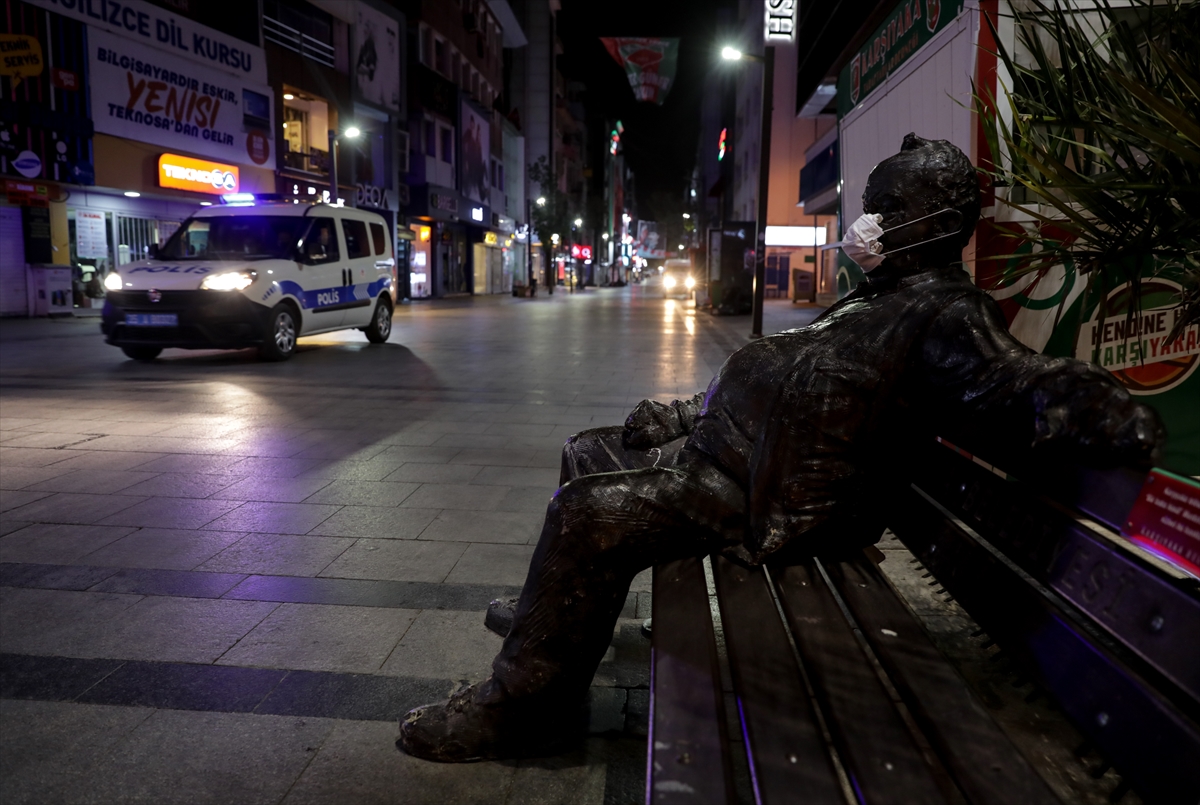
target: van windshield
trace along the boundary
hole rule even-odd
[[[307,228],[310,219],[298,216],[241,215],[237,216],[188,219],[168,240],[159,251],[159,260],[231,260],[294,259],[295,251]]]

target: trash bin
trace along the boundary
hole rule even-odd
[[[71,267],[48,265],[35,265],[30,267],[34,301],[32,314],[38,317],[73,314],[74,304]]]

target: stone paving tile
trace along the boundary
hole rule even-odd
[[[400,460],[383,456],[377,456],[365,461],[331,461],[323,463],[313,469],[300,474],[296,478],[322,478],[353,481],[382,481],[404,463]]]
[[[201,473],[247,475],[251,472],[237,473],[230,473],[228,468],[245,460],[237,456],[215,455],[171,454],[155,458],[139,465],[139,470],[169,473]]]
[[[227,466],[225,470],[231,473],[252,477],[293,478],[316,468],[324,463],[317,459],[301,459],[262,457],[248,457]]]
[[[205,527],[209,529],[266,533],[303,534],[310,532],[339,510],[340,506],[299,503],[246,502],[229,513],[214,520]]]
[[[0,493],[5,494],[37,496],[34,500],[7,510],[13,518],[37,522],[86,524],[97,523],[116,513],[141,503],[145,499],[131,496],[94,495],[67,493],[39,493],[22,491],[17,493]]]
[[[447,464],[462,451],[458,448],[451,447],[395,446],[390,446],[380,455],[387,458],[396,459],[406,463]]]
[[[522,586],[527,578],[530,560],[534,549],[533,546],[486,544],[472,543],[446,579],[447,583],[513,585]]]
[[[346,506],[311,530],[310,535],[338,536],[405,540],[416,539],[438,515],[439,509],[428,509],[397,507],[361,506]]]
[[[23,507],[34,502],[50,496],[53,493],[45,492],[37,492],[26,490],[0,490],[0,512],[6,512]]]
[[[241,532],[230,532],[150,528],[144,528],[117,539],[77,559],[87,564],[101,566],[186,570],[194,569],[246,535]],[[0,558],[4,558],[3,543],[0,540]]]
[[[331,483],[330,479],[316,478],[277,478],[249,477],[230,485],[212,495],[212,499],[219,499],[287,503],[299,503]]]
[[[405,463],[386,476],[384,480],[391,482],[444,483],[448,484],[472,482],[485,468],[475,465],[440,464],[422,463]]]
[[[284,799],[284,805],[429,805],[497,805],[508,802],[549,802],[545,800],[513,800],[507,796],[518,771],[512,763],[487,762],[455,765],[453,773],[447,773],[444,766],[410,758],[394,746],[398,732],[394,724],[344,721],[337,723],[319,751]],[[589,805],[596,800],[567,800],[562,803],[578,801],[583,805]]]
[[[69,564],[77,562],[85,556],[130,534],[134,529],[129,527],[90,525],[35,524],[16,532],[0,537],[0,561],[58,564]]]
[[[508,487],[442,484],[424,484],[403,501],[401,507],[450,509],[482,511],[494,510],[507,491]]]
[[[467,464],[520,467],[526,466],[533,457],[536,451],[530,448],[503,449],[497,448],[466,448],[459,450],[451,462],[457,464]]]
[[[336,480],[303,500],[307,503],[320,503],[362,506],[397,506],[406,500],[420,485],[415,483],[389,483],[359,480]]]
[[[209,572],[258,574],[292,576],[315,576],[351,546],[355,540],[344,538],[270,534],[249,534],[198,566],[197,570]]]
[[[503,641],[484,627],[482,612],[424,610],[415,619],[379,671],[388,675],[460,680],[473,682],[485,679],[491,672],[491,663]]]
[[[494,485],[516,487],[535,487],[546,490],[547,496],[559,487],[560,469],[554,469],[538,467],[485,467],[472,479],[471,484]]]
[[[499,512],[513,512],[536,513],[540,518],[545,515],[549,503],[554,493],[552,489],[529,487],[512,487],[496,507]]]
[[[156,476],[151,472],[90,469],[79,469],[29,485],[25,489],[35,491],[64,492],[95,494],[108,494],[124,490],[141,482]]]
[[[93,440],[100,434],[59,433],[53,432],[22,432],[21,434],[11,435],[3,441],[5,448],[45,448],[56,449],[69,447]]]
[[[0,740],[0,796],[7,805],[44,805],[49,802],[79,802],[94,801],[88,788],[89,773],[94,767],[102,766],[114,747],[119,745],[139,725],[155,712],[148,708],[111,707],[58,702],[26,701],[0,699],[0,716],[7,734],[21,736],[20,740]]]
[[[22,529],[32,524],[26,521],[10,519],[4,516],[0,516],[0,536],[4,536]]]
[[[536,512],[475,511],[443,510],[420,535],[419,541],[438,541],[513,544],[520,545],[536,543],[544,521],[545,505],[544,501],[541,510]]]
[[[87,639],[110,620],[141,600],[141,596],[129,595],[0,587],[0,651],[8,653],[38,654],[84,657],[75,651],[75,643]]]
[[[149,528],[194,529],[199,528],[244,504],[236,501],[156,497],[142,500],[132,497],[113,496],[113,500],[134,501],[132,505],[104,519],[103,524],[135,526]]]
[[[143,495],[178,498],[206,498],[242,479],[240,475],[199,474],[171,472],[158,474],[144,481],[135,484],[122,490],[122,494]]]
[[[335,578],[430,582],[443,582],[467,548],[466,544],[382,539],[359,539],[319,574],[323,577]]]
[[[62,475],[71,471],[60,464],[43,467],[0,466],[0,490],[19,490]]]
[[[217,664],[250,667],[282,668],[355,673],[377,673],[419,613],[413,610],[303,604],[282,604],[217,660]]]

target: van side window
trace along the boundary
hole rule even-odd
[[[348,259],[371,257],[370,246],[368,240],[366,222],[350,219],[343,219],[342,223],[346,242]]]
[[[388,252],[388,247],[386,234],[382,224],[371,223],[370,225],[375,254],[378,256],[387,256]]]
[[[313,218],[313,223],[304,244],[303,251],[307,263],[316,264],[331,262],[339,260],[339,250],[337,232],[334,218]]]

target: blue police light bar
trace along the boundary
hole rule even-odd
[[[256,200],[254,193],[232,193],[221,195],[222,204],[237,206],[253,206]]]

